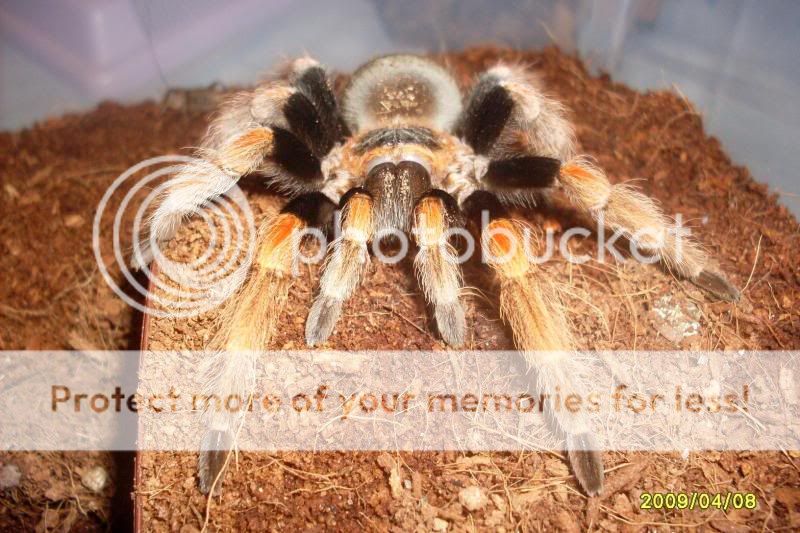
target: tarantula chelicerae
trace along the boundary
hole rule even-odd
[[[574,133],[561,105],[543,94],[535,77],[523,67],[499,64],[480,75],[465,98],[446,69],[427,58],[411,55],[394,55],[376,58],[357,70],[338,99],[324,69],[310,57],[293,61],[284,80],[268,82],[227,102],[204,140],[202,156],[223,171],[214,176],[191,164],[185,166],[150,219],[151,236],[156,242],[170,239],[183,218],[233,186],[240,177],[254,172],[267,175],[293,199],[260,229],[252,272],[224,311],[221,330],[213,344],[221,355],[213,364],[214,391],[246,393],[254,378],[254,351],[267,348],[287,298],[291,268],[298,252],[291,239],[296,230],[329,225],[337,207],[342,209],[342,235],[330,245],[318,292],[307,319],[305,333],[309,346],[328,339],[347,300],[358,286],[368,259],[368,244],[387,230],[411,231],[419,250],[415,260],[416,273],[444,341],[453,347],[463,344],[467,325],[461,297],[461,275],[454,248],[441,238],[451,226],[481,217],[488,218],[479,242],[499,283],[502,315],[513,331],[514,343],[537,372],[538,383],[552,387],[570,380],[562,365],[572,346],[565,319],[540,271],[519,244],[521,228],[506,212],[507,205],[532,205],[558,191],[579,211],[599,220],[654,256],[670,271],[729,301],[739,294],[720,274],[709,269],[707,255],[692,241],[677,243],[672,224],[652,200],[625,185],[612,185],[602,171],[576,155]],[[586,426],[555,416],[555,427],[564,434],[568,455],[579,482],[590,495],[598,492],[603,485],[603,464]],[[205,493],[216,487],[233,443],[232,416],[212,412],[200,462],[200,486]]]

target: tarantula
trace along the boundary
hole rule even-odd
[[[480,242],[498,282],[502,317],[510,326],[516,346],[536,372],[539,385],[553,386],[570,382],[564,365],[573,347],[567,322],[543,273],[513,241],[522,242],[521,226],[507,214],[509,205],[529,206],[548,199],[548,193],[561,193],[576,210],[599,220],[657,258],[671,272],[726,300],[738,300],[738,291],[709,266],[707,255],[691,240],[677,244],[672,225],[653,200],[624,185],[612,185],[601,170],[575,154],[575,136],[562,105],[544,94],[536,77],[522,66],[499,64],[482,73],[465,96],[446,69],[428,58],[412,55],[388,55],[371,61],[356,70],[338,99],[325,69],[308,56],[292,62],[284,79],[263,84],[228,101],[210,127],[202,146],[203,157],[223,171],[218,176],[190,163],[174,178],[150,220],[151,238],[160,243],[170,239],[183,219],[232,187],[242,176],[256,172],[268,176],[292,198],[278,215],[261,226],[251,273],[222,313],[222,325],[212,347],[221,355],[211,363],[212,389],[245,394],[254,384],[255,351],[268,347],[287,298],[291,269],[298,253],[291,236],[304,228],[329,226],[338,206],[341,210],[342,235],[332,243],[304,329],[308,346],[319,345],[329,337],[347,300],[357,288],[369,258],[368,244],[390,229],[412,233],[418,249],[414,268],[443,340],[454,348],[463,344],[467,328],[461,295],[461,274],[453,246],[442,238],[449,228],[488,216]],[[596,494],[603,487],[603,462],[586,425],[555,416],[554,425],[565,437],[567,452],[577,479],[588,494]],[[233,443],[234,421],[230,414],[210,413],[198,469],[202,491],[216,490]]]

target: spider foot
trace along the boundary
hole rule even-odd
[[[203,494],[209,494],[213,490],[213,496],[220,496],[226,463],[233,446],[233,440],[230,431],[210,430],[207,431],[202,443],[198,465],[199,487]]]
[[[596,448],[594,444],[594,440],[589,433],[581,433],[567,436],[567,452],[571,466],[580,485],[590,497],[598,494],[602,491],[604,480],[604,472],[601,454]]]
[[[439,304],[435,306],[435,317],[439,332],[446,343],[453,348],[457,348],[463,345],[465,341],[466,331],[466,321],[463,307],[457,299],[455,302]]]
[[[309,346],[314,346],[325,342],[331,334],[341,313],[343,301],[332,298],[320,296],[315,301],[311,308],[309,315],[306,322],[306,329],[305,331],[306,341]]]
[[[721,299],[725,301],[729,301],[734,302],[739,301],[741,295],[739,291],[722,275],[712,271],[704,270],[693,280],[694,284]]]

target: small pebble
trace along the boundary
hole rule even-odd
[[[14,488],[18,486],[21,478],[21,474],[17,466],[12,464],[8,464],[0,467],[0,490],[4,490]]]
[[[684,338],[694,336],[699,334],[701,327],[699,320],[700,316],[699,308],[692,302],[685,302],[682,306],[680,302],[673,301],[672,295],[667,295],[657,299],[652,310],[656,318],[655,323],[656,329],[666,338],[674,343],[679,344]]]
[[[471,486],[463,489],[459,492],[458,497],[459,501],[463,507],[469,511],[475,511],[484,507],[487,503],[487,499],[480,487],[475,486]]]
[[[438,518],[434,518],[433,523],[433,530],[436,531],[445,531],[449,528],[449,523],[447,521],[437,517]]]
[[[99,465],[86,471],[81,478],[81,483],[88,489],[96,493],[101,492],[106,487],[108,480],[108,475],[105,469]]]
[[[71,214],[64,217],[64,226],[68,228],[77,228],[83,225],[85,221],[81,215],[77,214]]]
[[[507,507],[506,502],[502,497],[497,494],[492,494],[491,497],[492,501],[497,509],[501,511],[502,512],[506,512],[505,511]]]

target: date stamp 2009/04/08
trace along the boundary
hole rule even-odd
[[[755,509],[759,505],[755,493],[741,492],[715,493],[717,494],[702,492],[643,492],[640,497],[640,509],[658,510],[681,509],[717,509],[725,511],[732,509]]]

